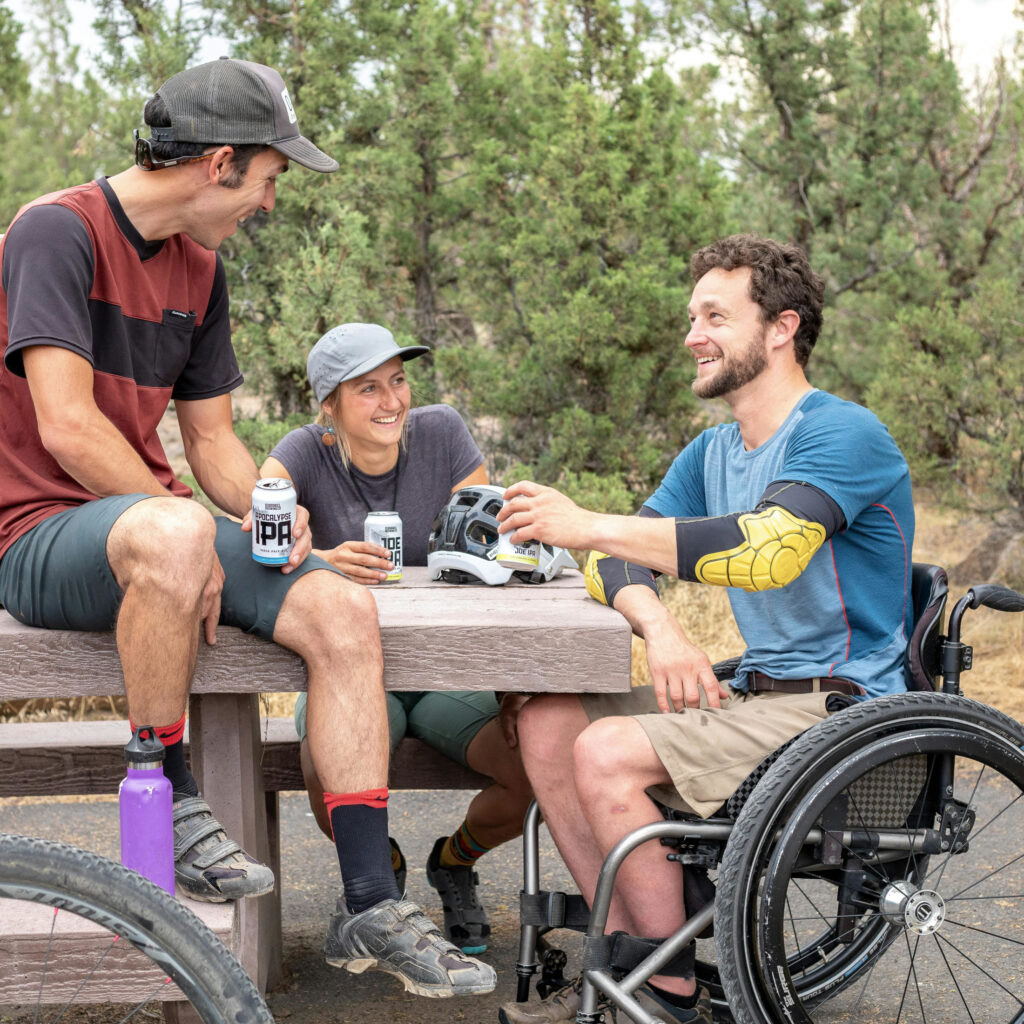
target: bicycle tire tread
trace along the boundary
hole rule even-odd
[[[7,895],[13,886],[37,894],[34,901],[54,906],[65,900],[74,905],[74,912],[87,919],[98,920],[105,916],[141,933],[150,944],[186,972],[173,980],[200,987],[216,1011],[216,1016],[200,1013],[209,1024],[272,1024],[273,1018],[248,974],[217,936],[188,908],[148,880],[101,856],[54,840],[0,834],[0,895]],[[163,969],[167,965],[141,950]]]

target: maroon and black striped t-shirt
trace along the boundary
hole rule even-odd
[[[22,350],[33,345],[60,346],[87,358],[94,368],[94,394],[98,406],[140,455],[156,478],[174,493],[188,497],[190,489],[174,477],[156,430],[170,399],[197,400],[228,393],[242,382],[231,344],[226,283],[220,258],[182,235],[147,244],[127,218],[106,178],[45,196],[23,207],[0,242],[0,501],[0,556],[19,537],[49,516],[96,498],[62,470],[42,445],[23,368]]]

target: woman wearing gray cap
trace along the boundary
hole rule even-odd
[[[427,542],[434,517],[458,488],[489,482],[481,453],[457,412],[444,404],[413,409],[403,362],[428,352],[426,345],[399,347],[390,332],[379,325],[352,323],[332,328],[316,343],[307,360],[309,380],[322,409],[316,422],[289,433],[273,450],[261,469],[264,476],[292,479],[302,504],[308,508],[316,553],[357,582],[378,585],[391,567],[385,548],[363,541],[363,520],[370,511],[398,511],[403,523],[403,562],[407,565],[427,565]],[[436,840],[427,862],[427,879],[442,897],[446,936],[467,954],[485,951],[490,928],[476,893],[475,861],[490,849],[521,834],[523,818],[532,795],[519,755],[513,730],[504,731],[495,694],[488,692],[404,692],[387,694],[392,750],[406,732],[495,781],[475,796],[459,829]],[[296,703],[296,724],[302,743],[304,774],[313,812],[325,834],[331,834],[322,788],[305,743],[305,694]],[[404,889],[405,862],[393,839],[393,865]]]

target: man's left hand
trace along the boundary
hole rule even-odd
[[[224,571],[218,556],[214,551],[210,574],[205,585],[201,598],[200,611],[200,621],[206,643],[213,646],[216,642],[216,632],[220,617],[221,597],[225,576]]]

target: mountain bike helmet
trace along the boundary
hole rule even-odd
[[[495,560],[498,537],[497,515],[503,504],[504,488],[488,485],[474,485],[455,492],[434,520],[428,543],[427,563],[431,579],[460,584],[483,583],[493,586],[505,584],[512,577],[512,570],[501,566]]]
[[[530,571],[514,571],[515,577],[523,582],[534,584],[546,582],[559,575],[563,568],[578,568],[577,563],[566,549],[550,545],[542,542],[540,546],[538,569]]]

